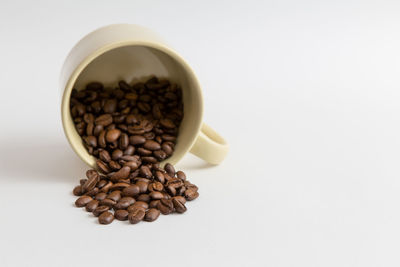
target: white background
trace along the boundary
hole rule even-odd
[[[297,267],[400,266],[400,52],[400,1],[395,1],[181,1],[0,1],[0,266],[192,266],[293,266]],[[87,169],[66,142],[61,125],[58,81],[60,68],[69,50],[81,37],[98,27],[113,23],[137,23],[156,30],[185,57],[198,75],[204,91],[205,103],[204,119],[229,141],[232,149],[225,163],[213,168],[191,155],[186,156],[178,165],[200,189],[200,198],[188,204],[188,211],[185,215],[162,216],[156,222],[131,225],[117,221],[108,226],[101,226],[93,216],[73,206],[75,198],[70,192]]]

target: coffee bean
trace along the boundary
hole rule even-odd
[[[81,196],[83,194],[82,190],[82,186],[78,185],[80,186],[76,186],[73,190],[73,194],[76,196]]]
[[[147,192],[148,186],[148,182],[142,181],[138,181],[135,183],[137,184],[135,185],[139,187],[140,193],[144,193]]]
[[[161,147],[162,147],[162,149],[167,155],[171,155],[173,153],[173,149],[169,144],[163,143]]]
[[[159,216],[160,215],[160,211],[158,209],[152,208],[147,211],[146,212],[144,219],[145,221],[152,222],[156,220]]]
[[[162,119],[161,118],[160,123],[163,127],[171,129],[176,127],[174,123],[169,119]]]
[[[159,200],[152,200],[151,202],[150,200],[149,207],[150,208],[157,208],[157,206],[159,202]]]
[[[100,205],[105,206],[107,206],[111,208],[116,204],[116,201],[108,198],[103,199],[101,202],[100,200]]]
[[[111,178],[111,181],[117,181],[121,179],[124,179],[128,177],[131,170],[130,167],[126,166],[124,167],[123,167],[118,171],[113,174]]]
[[[111,212],[105,211],[107,212],[103,212],[98,218],[99,223],[102,224],[109,224],[114,220],[114,216]]]
[[[93,197],[94,196],[98,193],[99,193],[99,189],[96,187],[92,189],[85,193],[85,195]]]
[[[125,94],[125,99],[132,100],[136,100],[138,98],[137,94],[133,93],[129,93]]]
[[[97,147],[97,141],[96,137],[91,135],[92,136],[88,136],[84,138],[85,143],[89,146],[92,147]]]
[[[154,151],[153,153],[155,157],[158,161],[161,161],[167,158],[167,153],[165,151],[161,150],[156,150],[158,151]]]
[[[128,147],[129,143],[129,137],[126,133],[122,133],[119,140],[119,145],[120,149],[124,150],[125,149]]]
[[[145,211],[143,209],[137,208],[131,211],[128,216],[128,219],[131,224],[135,224],[139,222],[143,219],[145,215]]]
[[[108,182],[104,187],[102,187],[100,191],[106,193],[108,192],[113,184],[112,182]]]
[[[136,208],[140,208],[144,210],[148,209],[148,203],[146,202],[140,201],[136,201],[136,202],[127,208],[128,212],[130,212],[134,209]]]
[[[145,163],[156,163],[158,162],[156,158],[154,157],[142,157],[142,161]]]
[[[164,188],[162,183],[158,182],[152,182],[154,183],[150,183],[148,186],[148,190],[151,191],[162,191]]]
[[[166,215],[172,213],[174,209],[174,207],[172,201],[168,199],[161,199],[156,208],[160,210],[162,214]]]
[[[122,221],[128,220],[127,219],[129,214],[128,211],[124,210],[116,210],[114,214],[115,219]]]
[[[106,141],[110,143],[114,142],[120,137],[121,133],[122,132],[118,129],[114,129],[107,131],[106,136]]]
[[[75,202],[75,205],[78,207],[82,207],[86,206],[89,202],[93,200],[90,196],[83,196],[79,197]]]
[[[176,212],[180,213],[184,213],[187,210],[185,205],[177,199],[176,198],[172,198],[172,201]]]
[[[108,164],[111,169],[115,171],[116,170],[122,169],[121,168],[121,166],[118,162],[111,160]]]
[[[87,126],[86,131],[86,135],[90,136],[93,135],[94,128],[94,124],[93,123],[89,123]]]
[[[144,148],[149,150],[153,151],[161,149],[161,148],[160,144],[152,140],[147,140],[143,145]]]
[[[115,149],[112,153],[112,160],[116,161],[117,160],[123,156],[123,151],[119,149]]]
[[[156,171],[155,174],[155,179],[161,183],[163,184],[165,181],[164,174],[160,171]]]
[[[166,134],[162,134],[161,136],[162,140],[167,141],[175,142],[176,141],[176,137],[172,135]]]
[[[137,149],[137,153],[142,156],[148,156],[152,155],[152,151],[150,150],[148,150],[144,148],[141,147]]]
[[[107,181],[103,179],[99,181],[96,185],[96,187],[100,189],[104,187],[107,183]]]
[[[83,119],[85,122],[85,123],[89,124],[94,122],[94,115],[90,113],[87,113],[83,115]]]
[[[123,154],[126,155],[133,155],[135,151],[135,147],[131,145],[127,145],[129,146],[125,149]]]
[[[92,212],[98,207],[99,203],[99,201],[97,200],[93,200],[89,202],[86,206],[86,211],[91,212]]]
[[[149,167],[145,166],[141,166],[139,170],[139,173],[142,177],[149,178],[152,176],[151,169],[150,171]]]
[[[99,153],[99,157],[102,161],[107,163],[110,162],[111,158],[109,152],[106,150],[101,150]]]
[[[99,177],[98,173],[96,171],[96,175],[93,175],[89,178],[88,179],[82,187],[83,192],[86,192],[92,190],[96,185],[98,181]]]
[[[139,201],[148,202],[146,203],[150,202],[151,198],[150,198],[149,194],[141,194],[136,198],[138,202]]]
[[[110,188],[110,190],[122,190],[130,186],[129,181],[127,182],[120,182],[113,184]]]
[[[185,198],[189,201],[196,199],[199,195],[200,194],[196,191],[192,189],[187,189],[185,192]]]
[[[120,199],[117,204],[114,205],[114,209],[125,209],[129,207],[131,205],[135,203],[135,199],[131,197],[124,197]]]
[[[184,172],[182,171],[177,171],[176,175],[177,175],[178,178],[182,180],[186,180],[186,176]]]
[[[129,141],[131,145],[141,145],[145,143],[146,142],[146,138],[142,136],[138,135],[133,135],[129,137]]]
[[[96,194],[95,199],[99,201],[104,200],[107,196],[107,194],[103,192],[99,192],[101,193]]]
[[[96,125],[95,127],[94,125],[93,134],[94,136],[98,137],[100,134],[102,130],[103,132],[104,127],[101,125]]]
[[[165,198],[164,197],[163,193],[156,191],[151,192],[149,195],[151,198],[151,199],[158,200]]]
[[[121,198],[121,191],[117,190],[112,192],[107,196],[107,199],[110,199],[115,201],[116,202],[120,200]]]
[[[99,206],[93,211],[93,215],[96,217],[97,217],[104,212],[108,211],[110,208],[111,207],[107,206],[102,205],[104,206]]]
[[[176,199],[177,200],[183,204],[187,203],[186,202],[186,201],[185,197],[181,196],[175,196],[171,199]]]
[[[130,167],[131,171],[133,171],[137,169],[138,167],[138,165],[136,161],[129,161],[125,163],[124,166],[126,166]]]
[[[104,173],[108,173],[110,172],[110,168],[102,161],[101,160],[98,160],[97,159],[96,164],[100,171],[102,171]]]
[[[103,125],[101,126],[105,127],[109,125],[112,124],[113,120],[112,116],[109,114],[105,114],[98,116],[95,120],[95,124],[98,125]]]
[[[175,173],[175,168],[171,165],[173,164],[167,163],[164,167],[165,171],[172,177],[174,177]]]
[[[106,140],[105,135],[106,137],[106,131],[104,130],[102,130],[99,135],[98,138],[98,145],[103,148],[106,148],[107,144],[106,145]]]
[[[135,185],[131,185],[127,187],[122,190],[122,195],[125,196],[133,197],[139,194],[140,190],[138,185],[134,184]]]
[[[104,105],[103,109],[105,113],[109,113],[111,114],[115,112],[117,107],[117,103],[116,99],[107,99]]]

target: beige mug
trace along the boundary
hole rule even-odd
[[[106,85],[115,85],[116,81],[123,80],[129,82],[154,75],[168,79],[182,86],[184,109],[184,117],[180,126],[177,142],[173,155],[164,161],[176,164],[188,151],[212,164],[219,164],[225,157],[228,151],[228,145],[222,137],[202,121],[203,109],[202,91],[196,76],[185,60],[165,43],[157,34],[146,28],[137,25],[117,24],[100,28],[88,34],[72,48],[63,65],[61,73],[60,82],[62,93],[62,101],[61,110],[63,129],[70,144],[79,157],[91,167],[95,167],[95,158],[88,153],[83,144],[81,138],[75,128],[70,112],[70,96],[73,88],[80,89],[84,88],[87,83],[98,80]]]

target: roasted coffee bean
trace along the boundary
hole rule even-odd
[[[146,142],[146,138],[140,135],[133,135],[129,137],[129,141],[131,145],[141,145],[145,143]]]
[[[98,125],[103,125],[101,126],[105,127],[109,125],[112,124],[113,120],[112,116],[109,114],[105,114],[98,116],[95,120],[95,124]]]
[[[112,182],[108,182],[107,184],[102,187],[100,191],[106,193],[108,192],[113,184]]]
[[[163,143],[161,146],[163,151],[168,155],[171,155],[173,153],[173,149],[169,144]]]
[[[84,196],[79,197],[75,202],[75,205],[78,207],[82,207],[86,206],[89,202],[93,200],[93,198],[89,196],[84,195]]]
[[[98,181],[99,177],[98,173],[96,171],[96,175],[93,175],[89,178],[88,179],[82,187],[83,192],[86,192],[92,190],[96,185]]]
[[[176,175],[177,175],[178,178],[182,180],[186,180],[186,176],[184,172],[182,171],[177,171]]]
[[[124,197],[122,198],[114,205],[114,209],[125,209],[129,207],[130,206],[135,203],[135,199],[131,197]]]
[[[130,212],[134,209],[140,208],[144,210],[148,209],[148,203],[146,202],[140,201],[136,201],[135,203],[127,208],[127,211]]]
[[[151,198],[150,198],[149,194],[141,194],[136,198],[138,202],[139,201],[148,202],[146,203],[150,202]]]
[[[103,192],[99,192],[101,193],[96,194],[95,199],[99,201],[100,201],[104,200],[107,196],[107,194]]]
[[[144,134],[143,135],[146,139],[151,140],[155,138],[155,134],[152,132],[147,132]]]
[[[157,208],[157,207],[159,200],[152,200],[151,202],[150,200],[149,207],[150,208]]]
[[[99,206],[93,211],[93,215],[97,217],[104,212],[108,211],[111,208],[108,206],[106,206],[102,205],[104,206]]]
[[[130,186],[129,182],[120,182],[113,184],[110,188],[110,190],[122,190]]]
[[[142,161],[145,163],[156,163],[158,162],[156,158],[154,157],[142,157]]]
[[[83,119],[87,124],[94,123],[94,115],[90,113],[87,113],[83,115]]]
[[[155,200],[159,200],[164,198],[164,197],[163,193],[156,191],[152,191],[149,195],[151,199]],[[142,196],[141,194],[140,196]]]
[[[144,148],[141,147],[137,149],[137,153],[142,156],[148,156],[152,155],[152,151],[150,150],[148,150]]]
[[[107,198],[115,201],[116,202],[120,200],[121,198],[121,191],[117,190],[112,192],[107,196]]]
[[[200,194],[196,191],[192,189],[187,189],[184,194],[186,199],[189,201],[196,199],[199,195]]]
[[[150,192],[155,191],[162,191],[164,188],[162,183],[158,182],[152,182],[154,183],[150,183],[148,186],[148,189]]]
[[[83,187],[79,185],[77,186],[73,189],[73,194],[76,196],[81,196],[83,193],[82,188]]]
[[[104,180],[100,180],[96,185],[96,187],[100,189],[104,187],[107,183],[107,181],[103,179]]]
[[[104,127],[101,125],[96,125],[93,130],[93,135],[97,137],[100,135],[101,131],[103,131]]]
[[[86,206],[86,211],[91,212],[92,212],[98,207],[99,203],[99,201],[97,200],[93,200],[89,202]]]
[[[137,100],[138,96],[136,93],[128,93],[126,94],[125,95],[125,99],[132,100]]]
[[[139,192],[142,193],[146,193],[148,188],[148,182],[142,181],[137,181],[135,185],[139,187]]]
[[[156,220],[159,216],[160,215],[160,211],[159,210],[155,208],[150,208],[152,209],[147,210],[144,218],[145,221],[152,222]]]
[[[161,161],[167,158],[167,153],[164,151],[162,150],[158,150],[153,152],[155,158],[159,161]]]
[[[96,164],[100,171],[102,171],[104,173],[109,173],[111,171],[109,167],[104,162],[100,160],[98,160],[97,159]]]
[[[102,161],[106,163],[110,162],[111,158],[109,152],[106,150],[101,150],[99,153],[99,157]]]
[[[169,119],[161,119],[160,122],[161,126],[163,126],[163,127],[171,129],[176,127],[174,123]]]
[[[169,199],[161,199],[156,208],[160,210],[162,214],[166,215],[172,213],[174,209],[174,207],[172,201]]]
[[[181,179],[177,178],[173,178],[171,179],[167,182],[167,186],[171,186],[175,188],[178,188],[184,185],[184,183]]]
[[[113,130],[108,130],[106,134],[106,141],[110,143],[117,141],[121,134],[121,131],[118,129],[111,129]]]
[[[161,148],[160,144],[152,140],[147,140],[143,145],[144,148],[149,150],[153,151],[161,149]]]
[[[156,171],[155,174],[155,179],[161,183],[164,184],[165,180],[164,175],[161,171]]]
[[[127,219],[129,214],[127,210],[116,210],[114,214],[115,219],[122,221],[128,220]]]
[[[99,223],[102,224],[109,224],[114,220],[114,216],[111,212],[105,211],[107,212],[103,212],[98,218]]]
[[[137,169],[138,167],[138,165],[136,161],[129,161],[125,163],[124,166],[126,166],[130,167],[131,171],[133,171]]]
[[[113,174],[111,178],[111,181],[117,181],[121,179],[124,179],[128,177],[131,170],[130,167],[126,166],[124,167],[123,167],[118,171]]]
[[[164,166],[165,171],[172,177],[174,177],[175,173],[175,169],[172,164],[168,163]]]
[[[131,185],[127,187],[122,190],[122,195],[125,196],[133,197],[138,195],[140,191],[139,186],[135,184],[133,185]]]
[[[105,113],[109,113],[111,114],[115,112],[117,107],[117,103],[116,99],[110,99],[106,100],[106,101],[104,105],[103,110]]]
[[[176,137],[172,135],[166,134],[162,134],[161,136],[162,140],[167,141],[175,142],[176,141]]]
[[[99,135],[98,138],[98,145],[102,148],[106,148],[106,146],[107,146],[105,137],[106,135],[106,131],[104,130],[102,130]]]
[[[100,204],[103,206],[107,206],[111,208],[112,207],[116,204],[116,201],[113,200],[108,198],[103,199],[105,200],[100,201]]]
[[[176,194],[176,188],[170,185],[166,187],[167,191],[171,196],[175,196]]]
[[[86,135],[91,136],[93,135],[94,129],[94,125],[93,123],[89,123],[86,128]]]
[[[128,218],[128,219],[131,224],[135,224],[139,222],[143,219],[145,215],[145,211],[144,210],[139,208],[135,208],[129,213]]]
[[[81,186],[82,186],[86,183],[87,179],[80,179],[80,181],[79,181]]]
[[[117,162],[112,160],[112,162],[111,160],[108,164],[111,169],[115,171],[118,170],[122,169],[121,168],[121,165]]]
[[[129,155],[129,156],[133,155],[135,151],[135,147],[131,145],[130,145],[125,149],[123,154],[125,155]]]
[[[115,149],[112,153],[112,160],[116,161],[122,157],[123,155],[123,151],[119,149]]]
[[[129,137],[126,133],[122,133],[119,140],[119,145],[120,149],[124,150],[125,149],[128,147],[129,143]]]
[[[91,135],[92,136],[88,136],[84,138],[85,143],[89,146],[92,147],[97,147],[97,141],[96,137]]]
[[[85,195],[93,197],[94,196],[98,193],[99,193],[99,189],[96,187],[92,189],[85,193]]]
[[[186,201],[185,197],[181,196],[175,196],[171,199],[176,199],[177,200],[183,204],[187,203],[186,202]]]
[[[187,210],[185,205],[177,199],[176,198],[172,198],[172,201],[176,212],[179,213],[183,213]]]
[[[148,168],[150,167],[145,166],[141,166],[139,170],[139,173],[142,177],[149,178],[152,176],[152,173],[150,169]]]

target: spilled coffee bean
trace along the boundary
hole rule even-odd
[[[74,188],[73,194],[79,197],[74,204],[78,207],[83,207],[97,217],[100,224],[110,224],[115,219],[135,224],[143,220],[150,222],[157,220],[160,214],[183,213],[187,210],[185,202],[196,199],[199,195],[197,186],[190,183],[183,171],[176,171],[173,165],[167,162],[163,168],[158,164],[173,154],[178,134],[179,127],[183,117],[182,90],[175,84],[153,77],[146,82],[131,85],[121,80],[116,88],[107,88],[98,82],[93,82],[87,85],[85,89],[78,91],[74,89],[71,96],[71,114],[78,134],[82,137],[82,141],[89,154],[95,157],[97,170],[91,169],[86,172],[86,178],[80,180],[80,184]]]

